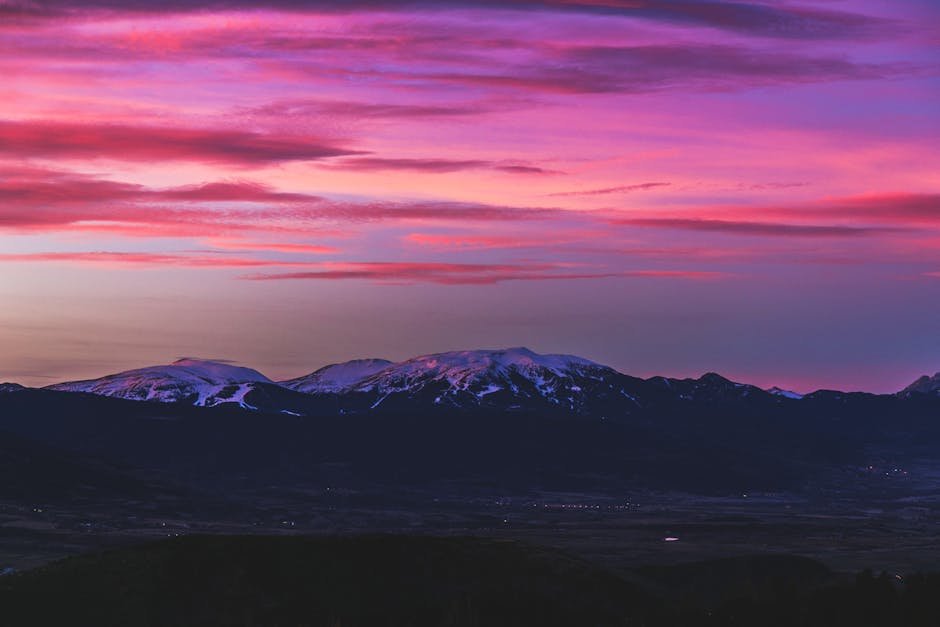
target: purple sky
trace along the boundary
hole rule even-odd
[[[148,0],[0,0],[0,312],[0,379],[39,385],[194,356],[235,360],[277,378],[296,376],[331,362],[361,357],[401,358],[445,350],[526,345],[537,351],[576,353],[635,375],[697,376],[710,369],[742,381],[806,391],[823,387],[891,392],[940,367],[940,8],[929,1],[742,2],[642,0],[395,1],[235,0],[202,4]]]

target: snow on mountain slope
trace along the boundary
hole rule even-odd
[[[279,382],[280,385],[299,392],[310,393],[336,393],[346,391],[360,381],[392,365],[391,361],[383,359],[358,359],[342,363],[333,364],[323,367],[308,375],[294,379]]]
[[[9,393],[21,391],[27,389],[23,386],[19,384],[6,382],[7,383],[0,383],[0,393]]]
[[[195,405],[208,406],[231,402],[248,407],[243,398],[258,383],[273,384],[271,380],[255,370],[220,362],[194,359],[182,359],[168,365],[148,367],[119,373],[92,380],[70,382],[52,385],[47,388],[54,391],[83,392],[132,400],[142,400],[162,402],[188,402]]]
[[[519,347],[501,350],[475,350],[425,355],[391,365],[361,380],[347,389],[351,392],[370,393],[377,397],[372,407],[377,407],[390,398],[431,401],[435,405],[520,407],[535,404],[577,409],[582,408],[592,394],[599,399],[609,397],[612,392],[620,399],[633,400],[628,393],[616,385],[623,375],[610,368],[579,357],[567,355],[542,355],[525,348]]]
[[[787,398],[795,400],[799,400],[803,398],[803,395],[789,390],[784,389],[774,386],[765,391],[775,396]]]

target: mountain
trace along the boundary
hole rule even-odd
[[[404,407],[414,405],[466,408],[536,409],[549,408],[584,413],[602,404],[612,403],[628,409],[639,404],[633,393],[641,381],[622,374],[613,369],[580,357],[565,355],[539,354],[522,347],[500,350],[478,350],[440,353],[421,356],[388,366],[347,386],[343,392],[367,396],[373,399],[372,410],[381,406]]]
[[[283,386],[296,391],[306,393],[327,393],[347,391],[360,381],[383,370],[394,363],[384,359],[358,359],[342,363],[332,364],[319,369],[308,375],[278,383]]]
[[[909,395],[913,393],[919,393],[923,394],[936,395],[940,396],[940,371],[932,376],[925,375],[919,378],[900,392],[901,395]]]
[[[767,389],[730,380],[712,371],[698,378],[633,377],[579,356],[537,353],[522,346],[508,349],[459,351],[429,354],[398,362],[372,358],[332,364],[300,377],[275,383],[258,371],[217,361],[183,359],[168,365],[143,368],[115,374],[98,379],[56,384],[45,389],[66,392],[82,392],[125,399],[207,406],[233,404],[246,409],[297,416],[438,410],[485,411],[525,411],[590,415],[602,418],[634,415],[638,411],[683,411],[693,405],[717,409],[729,405],[747,406],[759,412],[783,403],[844,403],[852,399],[864,404],[873,395],[822,390],[805,395],[775,387]],[[897,395],[901,400],[923,395],[940,396],[940,373],[920,379]],[[26,389],[15,384],[1,384],[0,393]]]
[[[788,390],[774,386],[764,391],[770,394],[776,396],[787,398],[794,400],[798,400],[802,399],[804,395]]]
[[[735,382],[715,373],[710,372],[697,379],[689,378],[681,379],[661,377],[654,377],[646,381],[664,393],[680,401],[712,404],[716,403],[749,401],[758,400],[770,400],[770,394],[756,386]]]
[[[184,402],[199,406],[212,406],[221,403],[237,403],[250,408],[244,400],[245,395],[257,384],[274,384],[271,380],[255,370],[221,362],[186,358],[168,365],[148,367],[110,375],[97,379],[56,384],[45,388],[53,391],[81,392],[126,399],[165,402]]]
[[[28,389],[23,386],[15,383],[5,382],[7,383],[0,383],[0,394],[16,392]]]

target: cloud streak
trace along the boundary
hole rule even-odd
[[[818,225],[741,221],[698,218],[693,219],[677,218],[632,218],[615,221],[619,224],[640,227],[656,228],[719,233],[735,235],[773,237],[855,237],[896,232],[898,228],[888,227],[859,227],[835,225]]]
[[[312,265],[308,262],[229,256],[195,255],[191,254],[95,251],[91,252],[57,252],[10,254],[0,254],[0,263],[36,263],[89,264],[120,268],[130,266],[179,267],[202,268],[236,268],[300,266]]]
[[[224,0],[196,5],[182,0],[46,0],[41,3],[13,1],[0,5],[0,14],[27,19],[61,17],[65,15],[80,16],[87,12],[132,13],[181,13],[208,10],[274,9],[288,11],[331,13],[380,11],[444,11],[452,9],[494,9],[586,14],[627,17],[666,23],[706,27],[772,38],[795,39],[868,39],[881,35],[893,25],[889,20],[852,12],[788,6],[779,6],[753,2],[721,2],[713,0],[444,0],[348,0],[340,3],[323,0],[276,0],[269,2],[254,0]]]
[[[691,280],[709,280],[723,277],[724,273],[693,270],[600,270],[584,271],[573,269],[570,264],[550,263],[459,263],[437,262],[322,262],[302,260],[279,260],[250,257],[180,253],[155,253],[96,251],[92,252],[57,252],[10,254],[0,254],[0,263],[34,263],[85,264],[114,269],[142,267],[164,268],[233,269],[283,267],[301,267],[310,269],[297,272],[265,273],[245,275],[241,279],[253,281],[323,281],[366,280],[382,284],[491,285],[508,281],[582,280],[616,278],[661,278]]]
[[[667,270],[595,271],[591,272],[575,271],[563,264],[471,264],[447,263],[372,262],[325,264],[322,270],[285,273],[248,275],[242,278],[255,281],[366,280],[378,283],[402,284],[429,283],[444,285],[491,285],[508,281],[534,281],[579,280],[617,278],[664,278],[694,280],[705,280],[722,277],[721,273],[701,271]]]
[[[554,197],[592,196],[634,192],[639,191],[645,191],[658,188],[670,186],[672,183],[664,182],[648,182],[638,184],[626,185],[595,189],[577,191],[557,192],[548,195]]]
[[[117,124],[82,124],[51,120],[0,121],[0,154],[22,159],[35,157],[61,159],[87,160],[104,159],[123,161],[184,161],[229,164],[240,166],[259,166],[294,161],[309,161],[362,153],[341,146],[330,140],[313,137],[274,135],[244,131]]]
[[[356,157],[325,164],[320,167],[327,169],[361,172],[382,171],[410,171],[426,173],[448,173],[469,170],[488,169],[510,174],[557,174],[557,172],[539,167],[526,165],[508,164],[482,160],[461,160],[434,158],[400,158]]]

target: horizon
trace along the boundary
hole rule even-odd
[[[357,355],[383,355],[396,360],[471,346],[534,346],[541,352],[582,355],[634,376],[696,377],[709,371],[766,388],[892,392],[940,369],[940,119],[939,5],[928,0],[809,0],[799,3],[550,1],[355,2],[223,0],[206,9],[190,3],[143,0],[56,0],[44,3],[0,2],[0,284],[0,379],[38,386],[165,362],[180,354],[222,355],[282,379]]]
[[[767,391],[773,388],[805,395],[813,392],[830,390],[849,393],[858,392],[880,394],[893,394],[901,391],[923,376],[936,376],[928,372],[918,376],[894,390],[885,392],[876,392],[871,390],[831,388],[823,387],[795,388],[783,385],[759,383],[754,381],[733,376],[714,370],[708,370],[698,374],[682,375],[663,373],[639,375],[593,359],[587,356],[577,354],[535,351],[524,345],[482,349],[462,349],[419,354],[401,359],[388,359],[384,357],[355,357],[341,361],[326,363],[301,372],[285,375],[269,376],[264,369],[248,363],[230,359],[193,356],[181,356],[165,363],[140,364],[136,366],[106,372],[84,378],[28,384],[21,381],[6,380],[0,375],[0,383],[12,383],[34,388],[41,388],[50,385],[97,379],[134,370],[176,365],[180,362],[190,361],[252,369],[275,383],[280,383],[294,378],[306,376],[326,367],[359,361],[372,360],[388,361],[391,366],[415,359],[455,353],[479,352],[486,353],[496,353],[520,350],[531,352],[538,356],[567,357],[587,359],[601,366],[608,367],[622,374],[643,379],[661,378],[684,379],[698,379],[710,374],[716,374],[734,382],[756,386]]]

